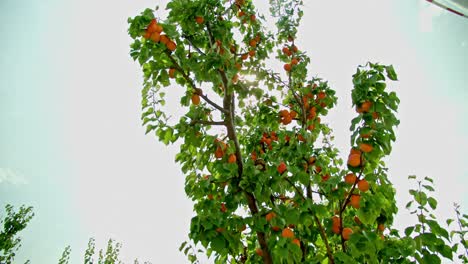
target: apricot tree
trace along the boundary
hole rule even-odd
[[[271,32],[264,27],[265,17],[258,13],[252,0],[171,0],[167,6],[167,18],[156,17],[157,10],[147,9],[139,15],[129,19],[129,33],[133,40],[130,54],[142,67],[144,75],[142,94],[142,119],[147,133],[153,132],[164,144],[180,141],[180,151],[175,157],[186,177],[185,192],[194,202],[195,215],[191,221],[189,237],[192,242],[201,244],[207,256],[219,263],[411,263],[440,263],[440,257],[452,259],[457,247],[451,247],[452,236],[431,217],[430,211],[436,208],[436,201],[425,193],[432,190],[430,182],[413,191],[419,223],[406,229],[404,236],[391,227],[397,211],[394,188],[388,178],[386,166],[382,159],[391,153],[392,143],[396,140],[394,128],[400,123],[396,116],[399,100],[395,92],[388,90],[386,82],[398,80],[393,67],[374,63],[359,66],[352,78],[354,87],[351,93],[357,116],[351,121],[351,148],[344,161],[332,141],[331,128],[321,120],[337,102],[335,92],[325,80],[308,74],[309,58],[304,49],[296,45],[297,29],[303,14],[301,0],[270,0],[271,17],[276,20],[277,32]],[[167,112],[166,95],[176,89],[184,89],[180,101],[184,113]],[[198,261],[195,253],[189,253],[191,245],[184,242],[181,248],[193,263]],[[279,72],[275,71],[275,65],[282,65]]]

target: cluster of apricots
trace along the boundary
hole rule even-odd
[[[335,216],[332,217],[332,232],[336,234],[341,234],[344,240],[348,240],[353,232],[353,229],[348,227],[342,228],[341,225],[341,221],[340,217],[339,217],[335,215]]]
[[[288,46],[284,46],[282,49],[282,52],[285,56],[290,57],[291,57],[291,59],[290,63],[286,63],[283,67],[286,72],[290,72],[294,66],[295,66],[300,62],[300,58],[299,57],[295,57],[294,54],[298,52],[298,47],[293,44],[292,44]],[[294,40],[291,38],[288,40],[292,42]]]
[[[298,113],[293,110],[289,111],[285,109],[284,109],[279,112],[280,120],[280,121],[283,125],[287,125],[291,123],[294,118],[296,118],[297,114]]]
[[[161,43],[167,47],[170,51],[174,51],[176,48],[176,43],[170,39],[167,35],[163,34],[162,35],[163,30],[163,26],[159,24],[158,24],[156,19],[152,19],[145,32],[144,37],[145,39],[149,39],[157,43]]]
[[[351,148],[350,153],[348,157],[347,164],[352,167],[357,167],[362,166],[363,162],[362,152],[363,153],[368,153],[372,151],[374,147],[370,144],[366,143],[360,143],[359,145],[359,149],[353,148]]]
[[[295,237],[294,231],[292,229],[296,226],[292,225],[288,225],[288,226],[282,229],[281,227],[277,226],[273,226],[271,227],[272,231],[277,232],[281,231],[281,235],[283,238],[290,239],[291,243],[292,243],[300,247],[300,241],[299,239]],[[270,212],[265,215],[265,218],[267,222],[271,222],[276,216],[276,212]],[[256,251],[257,255],[261,256],[263,255],[263,251],[262,250],[258,248]]]
[[[216,138],[215,143],[217,146],[214,154],[217,159],[222,159],[224,156],[227,149],[227,145],[222,140],[221,142],[218,138],[217,140]],[[236,163],[237,159],[236,155],[234,153],[230,153],[232,154],[229,154],[228,159],[227,158],[228,163]]]
[[[277,132],[272,131],[270,134],[266,133],[263,133],[262,137],[259,142],[260,144],[259,150],[260,154],[264,154],[267,149],[272,150],[272,142],[277,141],[278,141],[278,137],[276,133]],[[256,149],[251,152],[251,157],[252,161],[256,162],[258,157]]]
[[[309,131],[313,131],[316,125],[321,123],[321,119],[317,115],[320,108],[324,108],[327,106],[324,100],[328,95],[323,91],[316,92],[314,95],[313,90],[317,88],[316,84],[313,84],[310,88],[309,92],[302,96],[302,105],[305,112],[305,116],[307,120],[307,128]],[[295,120],[298,114],[296,111],[283,109],[279,113],[280,123],[284,125],[288,125],[294,120]],[[293,104],[290,104],[290,108],[294,108]],[[299,110],[302,111],[302,109]]]
[[[215,153],[214,153],[216,158],[219,159],[223,158],[224,154],[225,156],[225,152],[227,149],[227,144],[222,141],[218,139],[215,139],[215,142],[214,142],[217,147],[216,148]]]
[[[237,15],[240,21],[244,24],[246,23],[250,20],[251,24],[252,23],[256,22],[256,15],[254,14],[247,14],[243,9],[243,8],[245,5],[245,0],[236,0],[235,2],[236,8],[237,6],[238,11]]]

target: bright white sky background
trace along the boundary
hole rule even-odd
[[[100,0],[0,0],[0,207],[7,203],[33,205],[36,215],[22,235],[24,240],[16,263],[30,259],[34,263],[56,263],[64,247],[71,244],[73,263],[80,263],[89,237],[95,237],[99,247],[103,247],[109,237],[123,243],[122,258],[129,263],[135,258],[160,263],[186,263],[185,257],[177,251],[188,232],[192,204],[184,197],[183,176],[174,161],[178,146],[165,147],[150,135],[145,136],[140,120],[140,90],[142,75],[138,66],[128,56],[127,18],[157,4],[155,0]],[[442,219],[453,217],[452,202],[462,203],[464,213],[468,212],[468,107],[465,101],[468,95],[468,19],[453,15],[422,0],[372,0],[350,1],[306,0],[305,13],[297,45],[311,56],[311,72],[328,80],[339,96],[339,104],[326,119],[335,131],[337,146],[344,151],[349,148],[349,124],[354,114],[350,102],[351,76],[359,64],[371,61],[394,65],[401,81],[392,86],[401,98],[399,116],[401,120],[393,153],[388,162],[390,177],[398,191],[398,202],[401,209],[396,224],[401,228],[414,221],[403,208],[408,199],[408,175],[430,176],[435,179]],[[159,3],[164,8],[167,0]]]

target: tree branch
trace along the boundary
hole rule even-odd
[[[197,93],[201,98],[202,98],[209,104],[223,113],[228,113],[228,110],[225,109],[209,99],[206,95],[204,95],[201,89],[196,87],[196,86],[192,79],[186,74],[182,68],[173,57],[170,53],[170,52],[166,50],[166,54],[169,58],[178,72],[180,72],[184,78]]]
[[[196,120],[192,120],[190,123],[190,125],[200,124],[205,125],[225,125],[225,122],[223,121],[212,121]]]

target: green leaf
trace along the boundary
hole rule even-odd
[[[433,210],[436,209],[437,205],[437,202],[434,198],[430,197],[428,198],[428,202],[430,206]]]
[[[385,67],[387,73],[387,77],[392,80],[395,81],[397,80],[397,75],[392,65],[390,65]]]
[[[413,226],[409,226],[411,227],[407,227],[404,232],[405,232],[405,235],[409,237],[414,230],[416,228]]]
[[[214,251],[215,250],[217,252],[221,252],[226,246],[226,240],[220,235],[218,235],[212,239],[210,244]]]
[[[185,241],[180,245],[179,250],[179,251],[183,251],[181,250],[184,249],[187,243],[187,241]]]

